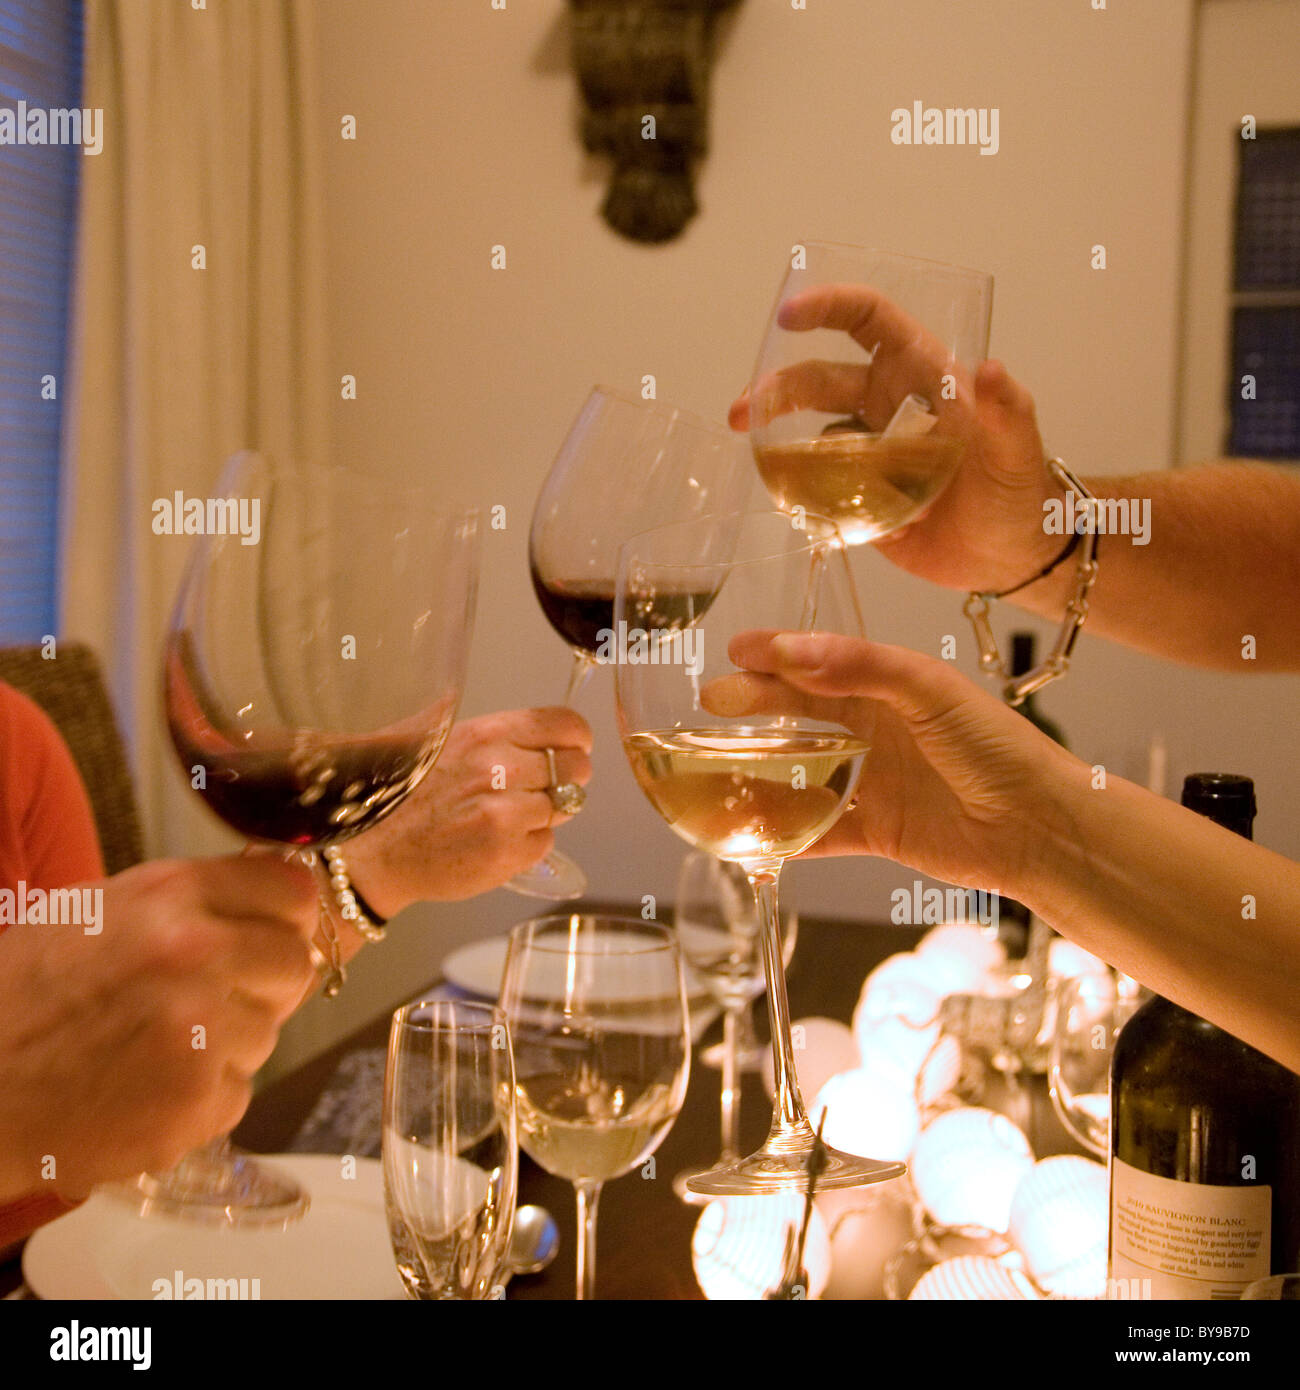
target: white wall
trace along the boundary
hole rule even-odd
[[[631,387],[653,372],[663,397],[717,417],[746,380],[789,245],[808,237],[864,243],[988,268],[997,275],[992,351],[1035,390],[1047,445],[1086,473],[1167,467],[1172,456],[1185,136],[1193,20],[1192,0],[1151,0],[1094,12],[1088,0],[866,5],[861,0],[745,1],[728,26],[714,75],[710,155],[697,180],[702,213],[677,242],[649,249],[616,238],[597,215],[605,185],[575,135],[576,84],[567,66],[563,0],[510,0],[504,12],[483,1],[323,0],[318,4],[336,371],[357,373],[360,399],[336,406],[340,451],[445,478],[449,494],[508,507],[509,528],[488,538],[467,712],[559,699],[568,656],[535,607],[525,567],[530,505],[570,419],[595,380]],[[1287,683],[1192,674],[1083,639],[1072,675],[1043,701],[1082,753],[1137,775],[1147,734],[1160,729],[1170,742],[1171,786],[1193,767],[1248,771],[1260,781],[1260,840],[1300,855],[1300,804],[1290,783],[1298,737],[1281,712],[1295,706]],[[587,810],[560,838],[589,872],[595,897],[670,896],[682,847],[635,789],[614,733],[609,685],[596,679],[578,701],[597,733],[596,773]],[[360,967],[341,1002],[311,1007],[288,1031],[275,1065],[283,1066],[427,979],[447,944],[529,915],[526,901],[501,892],[469,905],[421,910]],[[872,635],[935,652],[944,633],[957,634],[964,670],[974,673],[974,646],[955,594],[923,586],[868,552],[855,560]],[[890,864],[840,860],[792,868],[789,885],[802,911],[883,919],[890,889],[915,875]],[[889,112],[918,98],[927,104],[999,107],[1001,151],[990,158],[972,148],[894,147]],[[357,116],[356,143],[336,138],[343,113]],[[1089,268],[1093,244],[1106,245],[1108,270]],[[507,247],[508,269],[492,271],[489,249]]]

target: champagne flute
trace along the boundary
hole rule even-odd
[[[502,1296],[517,1190],[517,1141],[514,1074],[508,1022],[499,1008],[480,1002],[433,999],[410,1003],[394,1013],[390,1032],[383,1107],[383,1161],[386,1210],[395,1259],[409,1298],[424,1300],[477,1299]]]
[[[164,648],[164,698],[171,741],[190,784],[227,826],[314,866],[317,850],[360,833],[391,813],[430,770],[452,724],[464,679],[476,591],[478,541],[474,514],[440,511],[434,491],[390,484],[350,470],[282,464],[245,452],[228,463],[208,514],[226,521],[202,537],[181,584]],[[298,1185],[236,1153],[222,1139],[192,1153],[168,1175],[144,1175],[114,1192],[140,1209],[222,1225],[284,1225],[305,1213],[309,1199]],[[329,989],[342,982],[334,939],[327,926],[332,952]],[[242,535],[233,519],[250,522]]]
[[[565,438],[536,501],[530,534],[530,572],[536,596],[549,623],[571,648],[573,656],[565,702],[570,704],[612,637],[615,572],[618,547],[629,536],[649,526],[742,506],[752,486],[752,473],[734,433],[664,402],[627,396],[600,385],[591,392]],[[581,896],[588,883],[580,868],[565,856],[556,852],[504,885],[521,894],[559,900]]]
[[[1143,1001],[1135,992],[1124,992],[1112,971],[1086,973],[1065,982],[1058,998],[1048,1064],[1049,1093],[1057,1115],[1070,1135],[1097,1157],[1107,1159],[1110,1153],[1110,1116],[1109,1075],[1115,1042],[1122,1028]]]
[[[744,1071],[758,1071],[761,1055],[753,1029],[752,1004],[766,989],[760,929],[753,893],[741,866],[700,850],[689,850],[682,863],[674,907],[674,928],[686,963],[724,1011],[724,1038],[717,1051],[720,1069],[721,1153],[714,1167],[739,1159],[740,1078]],[[797,915],[787,907],[782,914],[782,965],[788,968],[797,940]],[[710,1169],[693,1168],[677,1173],[673,1186],[679,1197],[687,1198],[686,1180]],[[710,1048],[698,1058],[710,1066]]]
[[[520,924],[511,932],[500,1003],[509,1020],[514,1045],[520,1146],[546,1171],[575,1183],[578,1221],[577,1299],[594,1298],[597,1212],[602,1183],[631,1171],[652,1154],[671,1128],[684,1099],[689,1073],[690,1031],[679,952],[673,934],[664,926],[635,919],[574,914],[542,918]]]
[[[689,843],[742,866],[755,896],[766,972],[776,1088],[773,1122],[767,1141],[754,1155],[687,1180],[687,1190],[708,1195],[742,1195],[806,1189],[815,1140],[795,1078],[780,938],[777,887],[782,862],[806,850],[837,821],[853,793],[869,747],[863,732],[800,713],[764,712],[730,716],[718,711],[749,706],[754,683],[731,665],[729,643],[739,635],[759,628],[861,634],[862,623],[843,545],[835,525],[825,518],[766,512],[702,518],[648,532],[622,547],[615,619],[641,634],[616,669],[617,710],[623,742],[636,779],[656,810]],[[879,1162],[827,1148],[817,1182],[822,1189],[852,1187],[903,1175],[903,1164]]]
[[[878,540],[919,518],[937,499],[959,468],[971,427],[974,371],[987,354],[993,280],[983,272],[851,246],[809,242],[796,247],[763,339],[749,392],[749,428],[758,472],[776,504],[787,511],[799,507],[834,519],[849,545]]]

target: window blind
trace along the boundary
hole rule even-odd
[[[29,642],[54,632],[57,611],[59,459],[61,416],[66,396],[66,343],[78,165],[85,156],[77,145],[0,143],[0,643]],[[24,102],[28,111],[72,109],[81,103],[82,0],[0,0],[0,122],[6,109],[15,113],[10,139]]]

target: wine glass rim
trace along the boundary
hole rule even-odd
[[[697,413],[658,398],[647,400],[625,390],[602,383],[596,383],[588,396],[588,404],[593,396],[599,395],[636,408],[647,413],[676,420],[680,419],[695,428],[722,439],[743,441],[744,435],[732,430],[727,425],[707,418]]]
[[[509,1033],[508,1016],[498,1003],[484,1000],[450,999],[434,996],[427,996],[407,1003],[395,1010],[392,1016],[393,1028],[408,1028],[431,1032],[490,1033],[498,1026],[504,1026]],[[456,1014],[464,1013],[475,1017],[463,1019],[452,1017],[442,1020],[435,1015],[444,1011]],[[420,1010],[428,1010],[436,1016],[418,1017]]]
[[[877,247],[818,239],[805,239],[796,243],[806,248],[813,247],[834,252],[849,252],[871,256],[919,267],[933,268],[990,283],[995,279],[992,272],[939,259],[914,256],[896,252]]]
[[[699,526],[705,523],[736,519],[741,522],[781,518],[792,532],[807,530],[806,523],[811,522],[822,531],[820,535],[809,535],[803,544],[764,552],[739,559],[724,561],[693,560],[689,561],[661,561],[644,558],[656,571],[671,570],[712,570],[721,567],[736,569],[814,550],[829,545],[843,550],[845,544],[837,523],[823,514],[805,510],[800,515],[801,525],[796,525],[793,514],[778,508],[759,508],[708,514],[647,529],[630,537],[620,546],[616,577],[620,585],[626,568],[626,558],[636,555],[634,546],[648,537]]]
[[[613,935],[630,937],[640,935],[648,938],[643,946],[616,953],[629,956],[642,955],[678,950],[675,933],[664,924],[626,915],[607,913],[575,913],[547,914],[518,923],[509,934],[510,945],[527,940],[531,949],[561,955],[603,956],[612,954],[598,944],[584,945],[584,939],[572,931],[574,922],[614,929],[601,933],[606,942]],[[545,938],[545,932],[558,932],[566,926],[568,930],[565,945],[551,945]]]
[[[309,474],[326,479],[345,479],[376,490],[375,501],[386,500],[382,494],[436,498],[436,504],[430,508],[422,508],[421,515],[426,516],[431,513],[449,520],[478,522],[479,509],[477,505],[449,503],[445,497],[443,488],[437,483],[376,474],[346,464],[313,462],[296,458],[281,460],[270,452],[256,449],[241,449],[227,456],[218,479],[219,486],[237,465],[247,461],[260,460],[282,475]]]

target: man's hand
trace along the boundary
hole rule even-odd
[[[88,888],[102,889],[102,932],[90,936],[74,925],[14,925],[0,935],[0,1200],[43,1188],[79,1197],[101,1182],[174,1166],[190,1149],[233,1128],[251,1098],[251,1078],[275,1047],[280,1027],[317,979],[307,947],[317,921],[317,888],[308,870],[270,855],[143,864]],[[54,1177],[43,1171],[52,1159]]]
[[[555,810],[546,794],[549,778],[545,748],[554,748],[559,781],[586,784],[590,778],[591,733],[583,717],[565,707],[499,712],[456,723],[434,767],[395,813],[343,847],[352,878],[375,911],[388,918],[417,900],[461,900],[491,890],[541,860],[553,846],[553,828],[571,818]]]
[[[830,328],[847,332],[871,357],[857,365],[809,360],[784,369],[756,383],[754,398],[764,418],[801,409],[855,415],[872,430],[881,431],[908,393],[923,392],[939,417],[934,431],[963,439],[967,449],[957,475],[924,516],[874,545],[894,563],[923,578],[950,588],[996,591],[1012,587],[1038,572],[1063,547],[1062,539],[1044,533],[1043,501],[1060,494],[1044,467],[1045,451],[1038,431],[1032,397],[996,362],[983,363],[973,379],[951,362],[942,343],[880,293],[864,285],[820,285],[783,302],[779,314],[780,326],[795,332]],[[751,400],[748,392],[731,405],[729,423],[739,431],[751,427]],[[952,376],[952,390],[944,392],[946,375]]]

